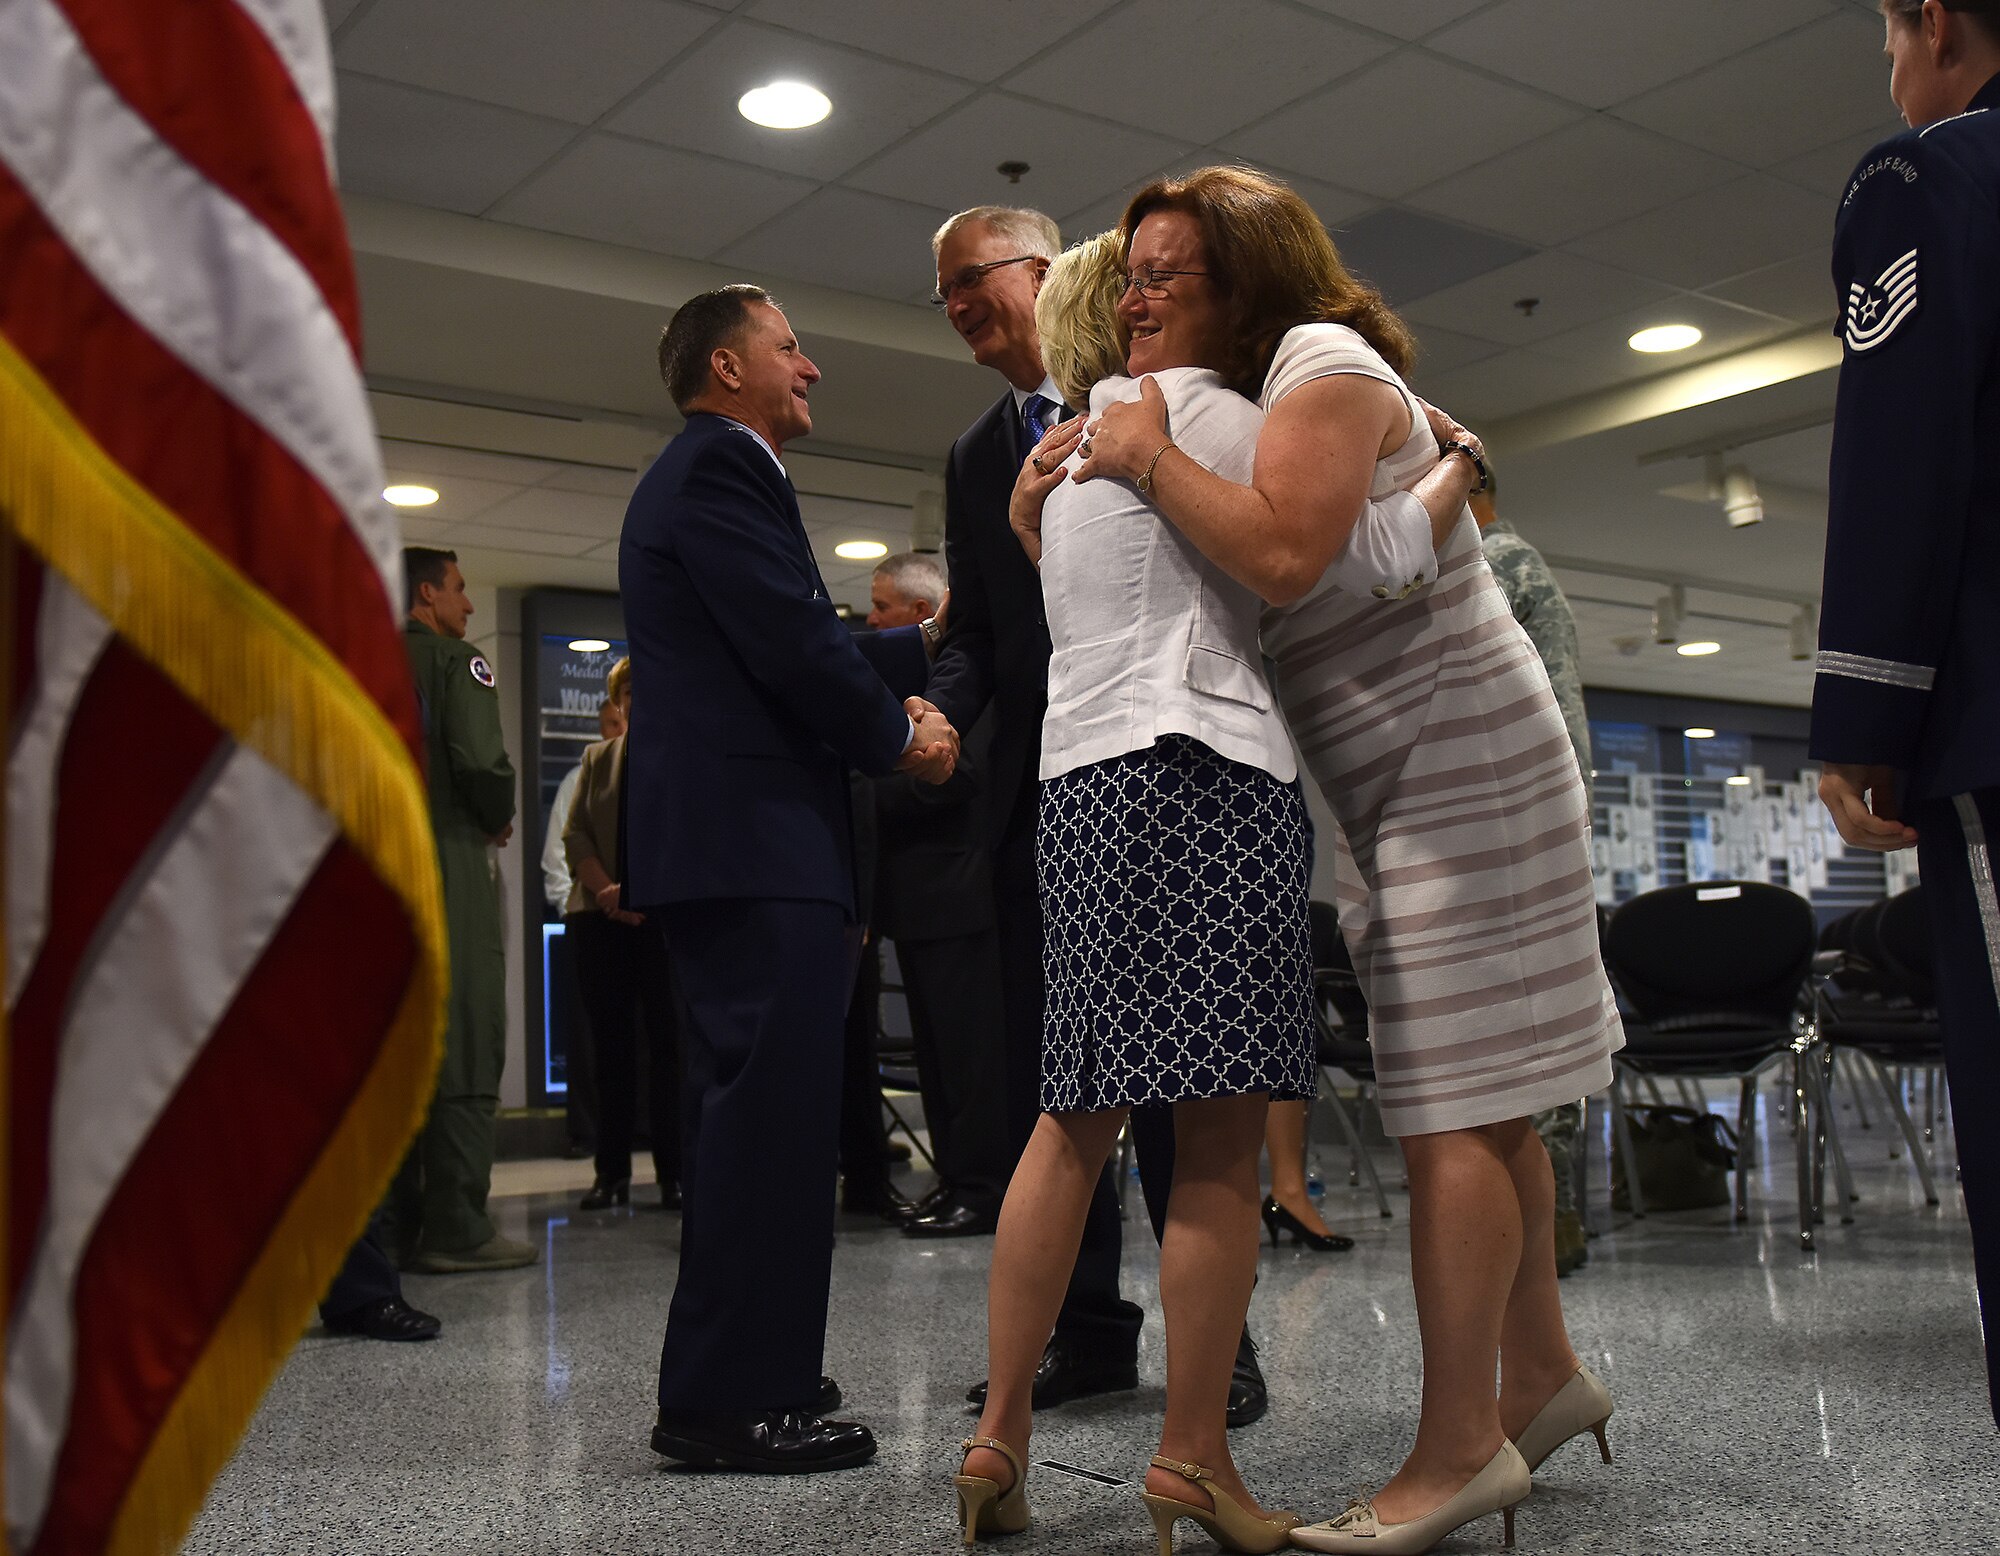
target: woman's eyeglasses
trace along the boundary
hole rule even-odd
[[[1024,254],[1005,259],[968,266],[940,283],[939,291],[930,299],[933,306],[942,309],[949,305],[955,293],[961,290],[976,290],[993,270],[1042,257],[1032,254]]]
[[[1150,267],[1143,267],[1127,274],[1120,296],[1136,286],[1142,296],[1157,299],[1167,295],[1169,279],[1179,276],[1207,276],[1209,272],[1198,270],[1169,270]]]

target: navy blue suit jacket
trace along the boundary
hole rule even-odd
[[[793,489],[768,452],[742,428],[722,417],[697,412],[641,479],[628,506],[620,543],[620,587],[632,664],[634,713],[627,743],[625,900],[636,908],[715,898],[777,898],[830,901],[854,913],[854,866],[847,769],[878,775],[892,771],[909,738],[902,697],[921,692],[929,666],[917,628],[856,638],[837,616],[813,557]]]

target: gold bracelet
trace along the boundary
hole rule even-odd
[[[1163,454],[1176,446],[1170,439],[1154,455],[1135,483],[1137,490],[1143,495],[1149,495],[1153,488],[1154,471]]]

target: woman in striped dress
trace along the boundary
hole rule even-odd
[[[1402,1140],[1411,1181],[1413,1269],[1424,1355],[1423,1406],[1413,1453],[1377,1496],[1293,1537],[1306,1548],[1387,1555],[1424,1550],[1476,1515],[1511,1508],[1527,1494],[1529,1463],[1608,1417],[1611,1400],[1570,1348],[1555,1279],[1553,1174],[1529,1116],[1606,1086],[1622,1035],[1598,953],[1581,778],[1543,669],[1486,568],[1474,524],[1464,515],[1437,549],[1435,580],[1417,574],[1401,600],[1348,596],[1324,576],[1365,505],[1408,490],[1439,464],[1439,443],[1396,369],[1411,357],[1409,336],[1378,295],[1348,275],[1311,209],[1285,186],[1244,169],[1215,168],[1143,189],[1127,210],[1128,268],[1205,273],[1230,316],[1213,369],[1260,396],[1268,414],[1250,487],[1229,484],[1177,453],[1156,396],[1106,410],[1088,429],[1090,453],[1076,478],[1146,476],[1154,504],[1209,559],[1272,603],[1263,642],[1277,664],[1281,699],[1309,769],[1341,823],[1342,922],[1368,995],[1384,1122]],[[1128,291],[1123,307],[1135,341],[1171,323],[1172,292],[1159,299]],[[1476,442],[1462,434],[1446,462],[1478,463]]]

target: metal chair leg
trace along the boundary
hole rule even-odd
[[[1380,1216],[1385,1219],[1392,1219],[1393,1215],[1381,1179],[1370,1154],[1365,1148],[1357,1121],[1350,1113],[1343,1099],[1329,1088],[1328,1099],[1332,1110],[1347,1140],[1354,1159],[1365,1173],[1376,1197]]]
[[[1837,1052],[1836,1063],[1845,1060],[1849,1093],[1860,1127],[1864,1130],[1872,1130],[1872,1120],[1866,1106],[1865,1098],[1866,1088],[1855,1072],[1855,1067],[1861,1057],[1851,1051]]]
[[[1629,1123],[1618,1080],[1614,1078],[1612,1093],[1613,1127],[1620,1159],[1623,1163],[1633,1219],[1644,1219],[1646,1214],[1643,1192],[1638,1173],[1635,1149],[1632,1142]]]
[[[1812,1129],[1806,1075],[1807,1055],[1794,1053],[1792,1068],[1792,1094],[1789,1108],[1795,1124],[1795,1154],[1798,1180],[1799,1234],[1802,1251],[1815,1252],[1815,1228],[1816,1214],[1812,1154]]]
[[[1909,1149],[1924,1191],[1927,1205],[1935,1206],[1940,1203],[1932,1168],[1915,1126],[1900,1096],[1891,1087],[1887,1068],[1870,1056],[1862,1056],[1871,1064]]]
[[[1937,1109],[1936,1083],[1937,1079],[1937,1066],[1926,1065],[1924,1079],[1924,1118],[1923,1137],[1927,1143],[1935,1140],[1934,1125],[1941,1117]]]
[[[1748,1204],[1748,1180],[1750,1171],[1756,1161],[1757,1145],[1756,1137],[1758,1090],[1756,1077],[1745,1075],[1740,1084],[1737,1129],[1738,1144],[1735,1189],[1734,1220],[1741,1224],[1749,1219]]]
[[[1858,1199],[1838,1128],[1837,1111],[1833,1105],[1831,1056],[1822,1064],[1817,1064],[1808,1072],[1816,1089],[1819,1112],[1827,1150],[1831,1156],[1841,1205],[1840,1224],[1851,1225],[1855,1218],[1851,1207]]]

